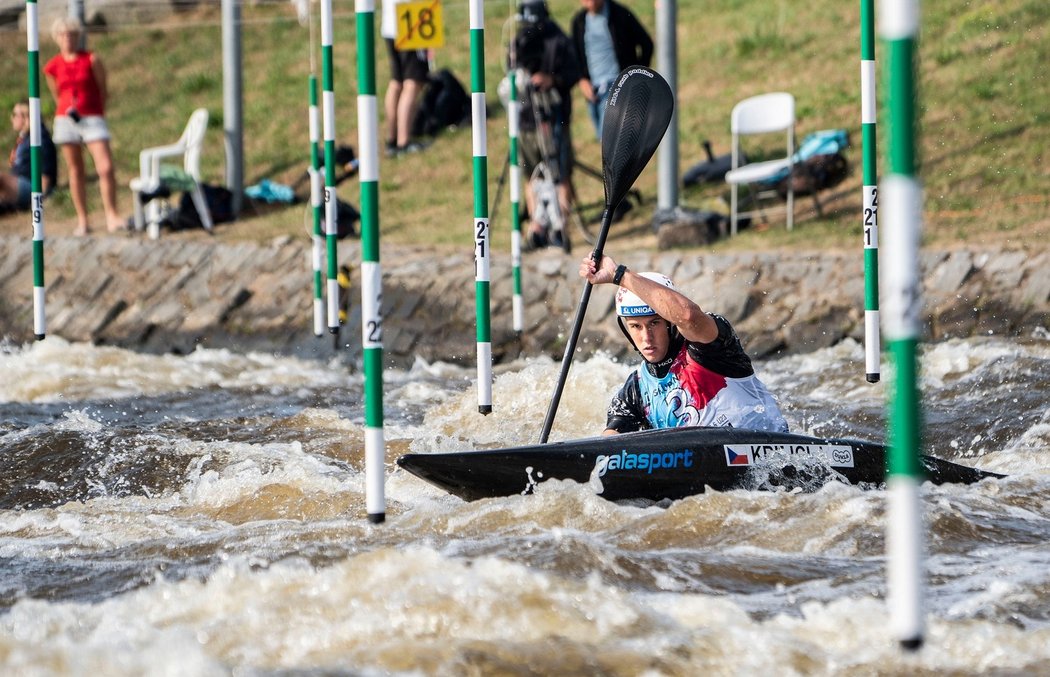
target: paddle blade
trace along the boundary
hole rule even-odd
[[[674,97],[668,84],[658,73],[646,67],[632,66],[621,72],[609,96],[602,129],[602,162],[606,205],[613,209],[621,202],[651,158],[668,127],[674,108]]]

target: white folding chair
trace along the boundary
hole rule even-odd
[[[785,173],[789,176],[794,163],[795,145],[795,101],[791,94],[784,92],[774,92],[755,96],[742,100],[734,106],[731,116],[732,148],[732,169],[725,175],[725,181],[731,185],[731,234],[736,236],[738,217],[761,212],[760,202],[772,188],[765,190],[753,188],[754,184]],[[786,132],[786,153],[784,157],[740,166],[741,147],[740,136],[766,134],[780,131]],[[742,185],[747,186],[756,209],[746,212],[738,212],[738,188]],[[788,231],[793,228],[794,195],[790,180],[788,183],[786,205],[786,224]]]
[[[154,193],[165,186],[190,193],[194,206],[205,229],[211,232],[213,225],[211,216],[201,188],[200,161],[209,115],[207,109],[199,108],[192,113],[185,129],[179,140],[172,144],[144,149],[140,153],[140,175],[131,181],[130,185],[134,201],[134,220],[136,229],[141,231],[148,226],[150,237],[156,238],[159,233],[160,208],[153,199],[143,206],[143,193]],[[180,156],[184,156],[182,170],[165,166],[166,171],[162,171],[162,159]]]

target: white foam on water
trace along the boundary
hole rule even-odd
[[[196,388],[217,387],[227,388],[287,386],[346,386],[345,368],[335,369],[316,362],[262,353],[239,354],[225,349],[199,349],[185,356],[144,354],[120,348],[69,342],[54,336],[10,353],[0,352],[0,372],[6,376],[0,384],[0,402],[46,402],[110,399],[150,396]]]
[[[54,674],[77,674],[70,666],[95,665],[106,675],[160,674],[192,668],[195,674],[214,674],[219,670],[344,670],[436,674],[498,656],[542,671],[545,665],[571,665],[577,659],[624,674],[641,674],[656,661],[661,673],[830,674],[878,669],[884,671],[978,672],[991,669],[1020,671],[1050,659],[1050,629],[1023,630],[991,620],[929,618],[926,647],[916,654],[903,653],[890,633],[885,603],[868,597],[802,603],[799,612],[757,621],[729,598],[700,594],[637,593],[608,588],[597,576],[569,579],[494,557],[454,558],[426,547],[410,546],[363,553],[321,569],[296,559],[261,567],[233,557],[204,580],[163,581],[97,604],[18,602],[0,621],[0,635],[18,667],[28,671],[58,668]]]

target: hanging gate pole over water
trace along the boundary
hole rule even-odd
[[[895,363],[895,386],[889,420],[890,455],[887,482],[888,493],[887,526],[888,594],[891,628],[904,649],[917,650],[924,640],[923,583],[923,534],[919,491],[922,478],[920,397],[917,382],[917,345],[921,327],[919,260],[922,199],[921,188],[915,176],[916,166],[915,121],[916,39],[919,23],[919,9],[916,0],[880,0],[880,33],[884,46],[889,135],[888,170],[881,191],[889,223],[886,233],[887,260],[885,329],[889,351]]]
[[[319,337],[323,336],[325,323],[324,294],[323,268],[324,246],[322,228],[321,173],[319,147],[320,135],[320,116],[318,107],[314,26],[312,8],[312,0],[307,0],[301,10],[306,16],[300,15],[301,22],[305,19],[309,27],[309,61],[310,65],[309,84],[309,107],[308,112],[310,155],[310,162],[308,172],[310,184],[310,201],[313,220],[311,261],[313,274],[313,331],[315,336]]]
[[[874,25],[874,0],[861,0],[861,119],[863,154],[862,220],[865,280],[865,352],[866,380],[871,383],[879,382],[881,369],[880,365],[878,241],[878,222],[876,128],[875,66],[874,53],[875,30]]]
[[[361,286],[362,340],[365,383],[365,446],[366,508],[369,521],[379,523],[385,520],[384,470],[385,454],[383,411],[382,276],[380,264],[378,126],[375,67],[374,24],[374,0],[356,0],[358,91],[358,141],[360,149],[361,247]]]
[[[311,208],[313,221],[312,242],[312,265],[314,282],[313,323],[315,337],[321,337],[324,332],[325,322],[323,262],[325,250],[322,227],[322,176],[319,151],[320,114],[317,103],[317,77],[311,72],[309,79],[310,96],[309,117],[310,148],[311,162],[309,171]]]
[[[324,195],[327,255],[327,316],[329,332],[335,335],[339,334],[339,289],[337,263],[337,200],[335,180],[335,105],[333,83],[333,41],[332,0],[321,0],[322,88],[325,177]]]
[[[512,59],[511,69],[508,75],[509,85],[508,119],[509,139],[509,188],[512,230],[511,239],[512,276],[513,280],[512,313],[513,330],[520,335],[524,327],[521,264],[521,247],[522,239],[520,217],[521,179],[518,154],[519,126],[519,108],[515,67]]]
[[[26,7],[28,73],[28,93],[30,125],[31,197],[32,245],[33,269],[34,335],[37,340],[43,340],[46,334],[45,292],[44,271],[44,213],[41,174],[42,169],[41,146],[41,111],[40,100],[38,6],[36,0],[27,0]]]
[[[473,160],[474,213],[473,228],[475,261],[477,349],[478,373],[478,408],[480,413],[489,414],[492,410],[492,356],[490,314],[490,240],[488,207],[487,146],[486,126],[487,118],[485,95],[484,24],[483,0],[470,0],[469,9]]]

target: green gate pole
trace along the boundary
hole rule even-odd
[[[361,255],[361,288],[362,338],[365,384],[365,438],[366,506],[368,521],[381,524],[385,519],[384,474],[385,454],[383,408],[382,278],[380,263],[378,125],[375,68],[374,22],[374,0],[356,0],[358,88],[358,141],[360,149]]]
[[[518,147],[520,106],[517,93],[516,70],[513,65],[508,75],[510,89],[508,106],[510,203],[512,228],[511,241],[512,274],[513,280],[512,313],[513,330],[520,335],[523,331],[524,322],[523,315],[524,310],[522,293],[521,254],[522,239],[520,217],[521,182]]]
[[[472,117],[474,207],[473,231],[475,255],[476,313],[478,376],[478,407],[480,414],[492,413],[492,356],[490,314],[490,240],[488,206],[487,150],[484,57],[484,15],[483,0],[470,0],[469,9]]]
[[[887,517],[888,597],[891,628],[903,649],[916,650],[923,644],[924,634],[922,547],[924,540],[919,492],[923,472],[921,462],[921,409],[918,382],[917,344],[921,328],[921,305],[919,272],[922,196],[916,173],[916,37],[919,25],[919,9],[916,0],[881,0],[879,18],[885,58],[884,70],[889,143],[887,172],[881,191],[889,225],[886,230],[885,331],[890,355],[895,365],[895,386],[890,407],[888,436],[890,441],[887,483],[888,496]]]
[[[38,5],[35,0],[27,0],[26,9],[28,71],[28,90],[30,125],[31,203],[33,274],[33,300],[34,306],[33,319],[34,335],[37,340],[44,340],[46,333],[44,263],[44,212],[41,173],[42,169],[41,148],[41,110],[40,99]]]
[[[874,0],[861,0],[861,119],[863,154],[862,219],[865,281],[865,353],[866,381],[876,383],[881,379],[880,351],[878,223],[876,120]]]
[[[324,193],[327,257],[327,316],[329,332],[335,335],[339,334],[339,308],[340,292],[338,280],[337,231],[337,198],[335,182],[335,104],[333,84],[333,41],[332,0],[321,0],[322,87],[325,181]]]
[[[323,336],[325,324],[323,259],[325,250],[322,229],[322,185],[319,147],[320,115],[317,103],[317,82],[312,65],[309,80],[309,94],[310,100],[309,113],[310,153],[310,190],[313,221],[312,249],[313,289],[314,296],[313,305],[313,330],[316,337]]]

